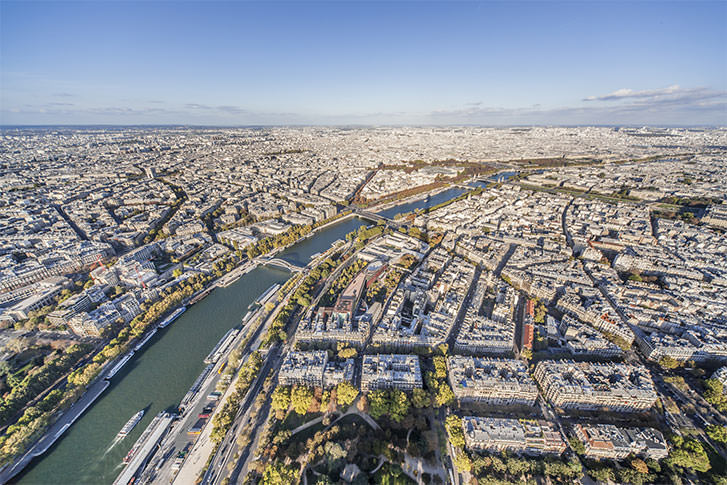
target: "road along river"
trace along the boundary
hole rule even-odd
[[[217,288],[207,297],[191,307],[171,325],[164,329],[160,329],[143,349],[135,353],[131,360],[113,379],[109,388],[45,454],[35,459],[13,482],[21,484],[86,484],[95,485],[112,483],[122,469],[122,459],[156,414],[164,410],[175,410],[185,394],[206,365],[203,361],[213,347],[228,330],[240,324],[250,305],[274,283],[281,283],[291,276],[289,272],[274,267],[260,266],[245,274],[227,287]],[[307,265],[311,256],[328,250],[332,243],[369,222],[358,218],[350,218],[327,227],[280,253],[277,257],[298,265]],[[381,213],[386,217],[432,206],[458,196],[465,191],[460,188],[450,188],[432,196],[394,206]],[[122,440],[115,440],[116,435],[127,420],[141,409],[147,410],[144,417],[129,435]]]
[[[207,297],[191,307],[171,325],[157,333],[112,380],[110,387],[45,454],[35,459],[15,481],[21,484],[98,484],[112,483],[120,471],[122,460],[144,429],[159,411],[176,409],[185,394],[206,365],[203,360],[219,340],[229,329],[239,325],[250,304],[274,283],[281,283],[291,276],[289,272],[274,267],[262,266],[247,273],[226,288],[217,288]],[[277,256],[297,264],[306,264],[312,255],[327,250],[331,243],[368,222],[357,218],[350,218],[337,224],[332,225],[282,252]],[[128,419],[142,409],[147,409],[144,417],[129,435],[121,441],[115,441],[115,436]]]

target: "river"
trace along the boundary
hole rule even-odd
[[[48,452],[32,462],[13,482],[21,484],[82,484],[97,485],[113,482],[120,471],[122,459],[155,415],[165,409],[174,410],[205,366],[203,360],[218,341],[229,329],[238,325],[248,310],[248,306],[272,284],[284,282],[291,275],[287,271],[271,267],[257,267],[226,288],[217,288],[207,297],[191,307],[170,326],[159,331],[143,349],[113,378],[112,385],[94,404],[54,445]],[[346,234],[369,223],[359,218],[350,218],[326,228],[280,253],[277,257],[299,265],[307,265],[311,255],[325,251],[337,240],[344,239]],[[380,214],[391,219],[396,215],[442,203],[465,192],[462,188],[451,188],[433,195],[387,209]],[[128,419],[141,409],[147,409],[144,418],[124,440],[114,444],[114,437]]]
[[[378,214],[389,219],[394,219],[397,215],[411,212],[415,210],[428,208],[447,201],[460,195],[467,191],[458,187],[453,187],[432,195],[428,195],[423,198],[417,199],[413,201],[397,205],[379,212]]]
[[[229,329],[239,324],[253,301],[273,284],[285,281],[291,275],[287,271],[273,267],[257,267],[226,288],[217,288],[207,297],[191,307],[170,326],[159,331],[143,349],[113,378],[112,385],[44,455],[33,461],[15,481],[21,484],[84,484],[97,485],[113,482],[121,469],[121,461],[133,444],[156,414],[165,409],[174,409],[204,368],[203,360],[218,341]],[[307,263],[311,255],[328,249],[332,243],[366,223],[359,218],[352,218],[330,226],[283,252],[278,256],[295,263]],[[124,440],[114,444],[114,438],[126,421],[138,411],[147,408],[144,418]]]
[[[397,205],[379,212],[378,214],[389,219],[394,219],[397,215],[404,214],[420,209],[429,208],[457,197],[466,192],[465,189],[458,187],[452,187],[432,195],[428,195],[423,198],[417,199],[413,201]],[[468,183],[468,185],[473,188],[478,187],[482,188],[486,187],[492,182],[504,181],[518,173],[515,171],[508,171],[506,172],[501,172],[492,175],[485,180],[480,180]]]

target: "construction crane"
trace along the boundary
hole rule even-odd
[[[107,269],[105,265],[104,265],[100,254],[98,255],[97,256],[97,260],[91,266],[89,272],[90,277],[96,282],[96,280],[93,274],[93,270],[98,266],[102,267],[105,269]]]

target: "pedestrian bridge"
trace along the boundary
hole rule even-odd
[[[273,258],[271,259],[260,259],[260,263],[264,265],[271,265],[275,266],[282,267],[290,271],[301,271],[305,268],[303,266],[299,266],[293,263],[284,260],[279,258]]]

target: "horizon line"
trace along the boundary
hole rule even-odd
[[[443,124],[425,123],[376,124],[366,123],[324,124],[309,123],[269,124],[199,124],[177,123],[90,123],[60,124],[6,124],[0,123],[0,129],[17,128],[48,128],[59,127],[72,128],[101,127],[164,127],[187,128],[270,128],[293,127],[299,128],[306,127],[332,128],[361,127],[373,128],[430,127],[454,128],[463,127],[492,128],[530,128],[534,127],[571,128],[601,127],[614,128],[626,127],[631,128],[635,127],[644,128],[700,128],[727,129],[727,125],[703,124],[657,124],[627,123],[619,124],[615,123],[593,124],[560,124],[556,123],[548,124],[541,123],[529,124],[489,124],[467,123],[447,123]]]

